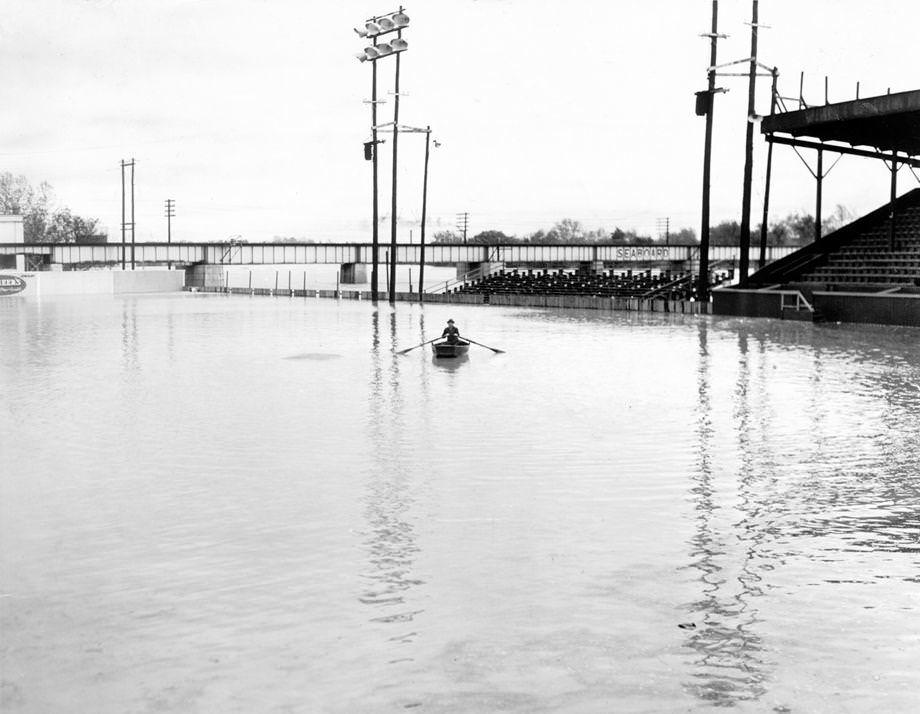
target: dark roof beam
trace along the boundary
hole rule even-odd
[[[891,160],[892,154],[879,151],[872,151],[814,141],[804,140],[793,137],[789,137],[773,135],[766,135],[766,141],[779,144],[811,149],[821,149],[838,153],[876,159]],[[898,163],[920,169],[920,159],[911,158],[906,156],[897,156]]]

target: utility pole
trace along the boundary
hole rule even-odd
[[[746,124],[745,160],[743,178],[743,190],[740,237],[739,281],[742,286],[746,284],[749,270],[751,200],[751,194],[753,159],[753,123],[757,66],[758,12],[758,0],[753,0],[751,30],[751,54],[749,76],[748,104]]]
[[[125,167],[126,163],[123,159],[120,161],[121,169],[121,239],[122,247],[121,256],[122,254],[121,266],[122,270],[125,270],[126,266],[125,254],[126,250],[125,196]]]
[[[669,245],[669,217],[657,219],[657,228],[659,240],[664,235],[665,245]]]
[[[165,215],[167,218],[167,243],[171,245],[171,220],[175,215],[175,201],[172,199],[166,199],[165,204],[165,208],[166,210]],[[168,260],[166,265],[170,270],[172,267],[172,261]]]
[[[131,172],[131,266],[132,270],[135,270],[135,238],[136,234],[135,211],[135,161],[133,157],[130,162]]]
[[[718,0],[712,0],[712,15],[711,32],[707,34],[711,42],[708,76],[708,89],[701,94],[705,96],[704,108],[706,117],[703,176],[700,245],[698,299],[709,301],[709,251],[710,229],[710,196],[711,156],[717,53],[717,44],[719,37],[717,29],[718,19]],[[700,107],[700,95],[698,95],[698,114]]]
[[[429,149],[431,134],[431,130],[430,125],[426,127],[426,136],[423,189],[421,227],[419,269],[419,300],[421,303],[424,299],[424,276],[425,254],[425,239],[426,225],[427,203],[428,170],[429,158]]]
[[[175,216],[175,201],[172,199],[166,199],[165,204],[165,215],[167,218],[167,243],[171,244],[171,218]]]
[[[464,212],[457,214],[457,230],[462,232],[463,243],[466,244],[467,242],[467,237],[469,218],[469,212]]]
[[[135,211],[134,188],[134,173],[135,161],[133,158],[129,161],[121,160],[121,168],[122,208],[121,215],[122,219],[121,223],[122,243],[122,269],[126,269],[126,230],[129,225],[131,228],[131,269],[135,270]],[[131,171],[130,176],[131,187],[130,202],[130,221],[126,221],[126,205],[125,172],[125,167],[130,167]]]

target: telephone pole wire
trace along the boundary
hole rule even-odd
[[[465,245],[467,242],[467,238],[469,219],[469,212],[457,213],[457,230],[462,232],[463,242]]]
[[[166,199],[165,204],[165,215],[167,218],[167,244],[171,243],[171,220],[175,215],[175,199]]]
[[[129,226],[131,230],[131,269],[135,270],[135,197],[134,193],[135,179],[134,173],[135,163],[135,159],[133,158],[129,161],[121,160],[122,218],[121,224],[122,240],[122,269],[126,269],[126,231]],[[126,201],[125,170],[129,166],[131,170],[130,175],[130,221],[126,221]]]

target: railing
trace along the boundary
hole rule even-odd
[[[653,288],[642,295],[641,299],[652,299],[662,294],[668,293],[675,289],[682,287],[686,285],[688,286],[692,284],[693,276],[688,273],[660,286]]]
[[[281,244],[277,243],[137,243],[133,245],[114,242],[94,245],[0,243],[0,255],[23,254],[48,256],[48,262],[70,265],[78,263],[117,264],[133,256],[136,263],[202,263],[230,265],[369,263],[371,248],[370,244],[348,243]],[[654,245],[650,246],[595,244],[522,244],[434,244],[426,246],[426,265],[441,265],[488,262],[511,264],[560,265],[578,263],[639,264],[663,264],[698,260],[699,247],[695,245]],[[402,265],[419,263],[420,244],[398,244],[395,261]],[[709,261],[736,260],[741,252],[737,246],[712,246]],[[785,247],[771,247],[768,251],[768,261],[779,259],[796,249]]]
[[[800,291],[781,291],[781,311],[789,309],[794,310],[797,312],[806,311],[814,313],[814,308],[802,294]],[[791,305],[786,298],[793,298]]]
[[[468,282],[481,279],[501,270],[505,267],[505,263],[490,263],[485,266],[469,271],[458,277],[451,280],[445,281],[443,285],[440,284],[423,292],[434,294],[439,294],[446,293],[458,286]]]

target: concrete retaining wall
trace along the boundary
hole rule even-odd
[[[182,291],[184,285],[184,271],[141,271],[99,270],[91,271],[10,272],[6,274],[18,276],[25,284],[25,288],[11,297],[21,296],[30,297],[60,295],[119,294],[174,292]]]
[[[887,295],[833,292],[817,292],[813,293],[815,306],[822,314],[824,319],[837,322],[859,322],[920,327],[920,295],[898,294]]]
[[[633,311],[687,314],[710,314],[711,306],[707,303],[669,300],[644,300],[636,298],[607,298],[586,296],[518,295],[509,294],[486,296],[480,294],[456,293],[452,294],[433,294],[425,296],[425,303],[469,305],[490,305],[512,307],[528,307],[614,311]],[[282,289],[276,290],[261,288],[229,288],[188,286],[191,291],[240,294],[260,296],[330,298],[371,300],[371,291],[340,290]],[[418,302],[418,293],[396,293],[396,300],[402,302]],[[384,292],[378,292],[378,300],[386,301],[388,295]]]
[[[823,321],[914,326],[920,326],[920,295],[901,294],[836,292],[815,291],[812,295],[812,303],[817,313]],[[783,291],[725,289],[713,290],[713,314],[750,317],[789,318],[790,313],[784,314],[782,309]]]
[[[713,313],[719,315],[782,318],[782,293],[776,292],[729,289],[725,288],[712,291],[713,303]]]

